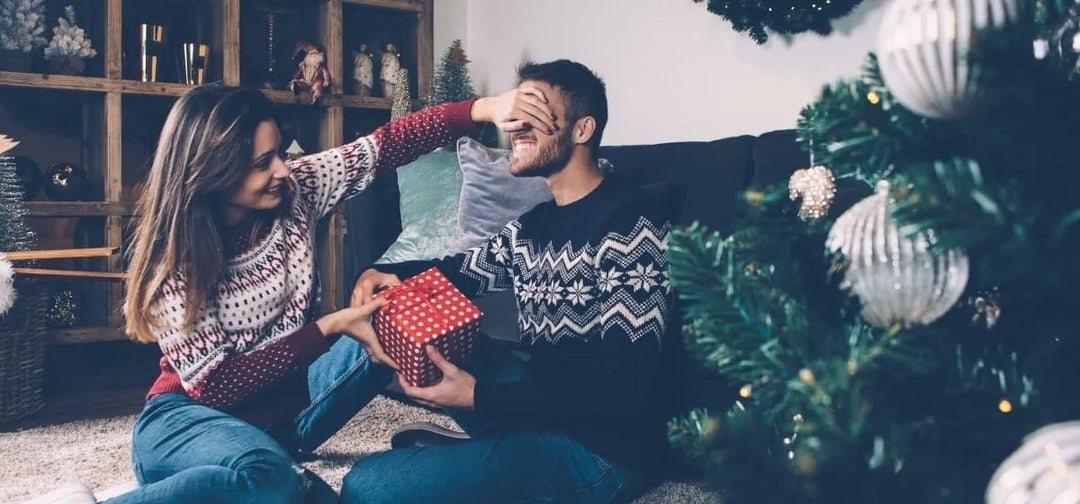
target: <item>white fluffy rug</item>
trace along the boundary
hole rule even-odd
[[[134,483],[130,462],[130,430],[136,415],[121,415],[108,418],[86,420],[0,433],[0,503],[19,502],[54,488],[65,482],[80,481],[97,492]],[[317,452],[318,458],[304,464],[336,488],[355,460],[371,453],[389,449],[389,436],[397,426],[414,421],[432,421],[447,426],[454,425],[447,417],[391,399],[378,397]],[[715,495],[687,483],[667,482],[639,499],[636,503],[719,503]]]

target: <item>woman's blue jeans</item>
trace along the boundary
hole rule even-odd
[[[337,497],[327,484],[295,463],[293,455],[299,451],[312,451],[334,434],[389,383],[392,373],[389,368],[372,364],[367,354],[358,343],[347,337],[343,337],[308,368],[308,386],[312,403],[295,418],[292,426],[274,428],[273,433],[232,416],[201,404],[182,394],[160,394],[149,400],[134,427],[132,457],[136,476],[141,486],[136,490],[109,500],[108,504],[149,503],[266,503],[337,502]]]

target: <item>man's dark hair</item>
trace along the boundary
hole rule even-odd
[[[594,72],[584,65],[573,61],[563,59],[545,63],[526,63],[518,69],[519,83],[528,80],[544,82],[560,89],[568,115],[567,120],[571,124],[581,117],[592,116],[596,122],[596,129],[589,142],[594,159],[597,154],[608,118],[608,109],[605,84]]]

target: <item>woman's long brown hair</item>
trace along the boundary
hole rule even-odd
[[[209,84],[191,89],[180,98],[171,110],[164,125],[144,189],[136,208],[138,219],[134,227],[133,243],[129,249],[125,301],[123,307],[126,334],[141,342],[157,341],[153,329],[158,325],[150,310],[165,282],[174,274],[183,279],[184,299],[184,327],[190,327],[194,323],[199,311],[206,303],[226,261],[223,245],[224,216],[230,197],[242,184],[252,165],[254,135],[261,122],[273,119],[271,104],[262,93],[256,90]]]

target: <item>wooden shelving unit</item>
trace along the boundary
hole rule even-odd
[[[139,166],[124,165],[124,107],[130,106],[125,97],[146,96],[176,99],[192,86],[166,82],[143,82],[125,77],[125,62],[130,63],[130,52],[138,49],[129,47],[127,59],[122,45],[129,31],[138,28],[125,24],[124,0],[100,0],[104,9],[104,40],[95,40],[99,45],[99,56],[104,58],[104,74],[99,77],[0,72],[0,92],[6,88],[28,88],[85,94],[83,140],[91,136],[94,146],[83,146],[83,157],[99,168],[96,174],[102,181],[102,200],[81,202],[32,201],[28,203],[30,215],[36,218],[92,217],[103,221],[104,247],[122,247],[126,222],[134,217],[134,205],[126,191],[134,174],[145,165],[145,158]],[[381,114],[373,117],[388,116],[392,100],[385,97],[363,97],[346,94],[343,83],[351,73],[351,58],[342,31],[347,9],[377,9],[391,17],[395,26],[410,25],[415,29],[415,40],[407,40],[416,84],[412,87],[417,96],[425,95],[433,73],[432,34],[432,0],[324,0],[317,3],[297,2],[298,9],[310,9],[318,19],[318,41],[326,51],[326,64],[333,77],[332,87],[314,107],[286,90],[262,90],[274,104],[316,112],[318,149],[334,148],[351,138],[354,131],[346,131],[346,114]],[[213,49],[219,58],[221,80],[226,84],[239,86],[243,82],[241,48],[244,41],[241,26],[247,9],[253,8],[254,0],[209,0],[214,21]],[[319,241],[324,312],[338,308],[351,287],[342,285],[342,264],[345,224],[343,210],[332,212],[320,229]],[[83,327],[51,331],[49,343],[61,344],[124,340],[125,336],[120,332],[119,303],[122,298],[122,284],[113,281],[108,284],[108,323],[100,327]],[[119,272],[122,268],[121,254],[115,254],[108,260],[107,271]],[[138,7],[149,0],[125,0]]]

